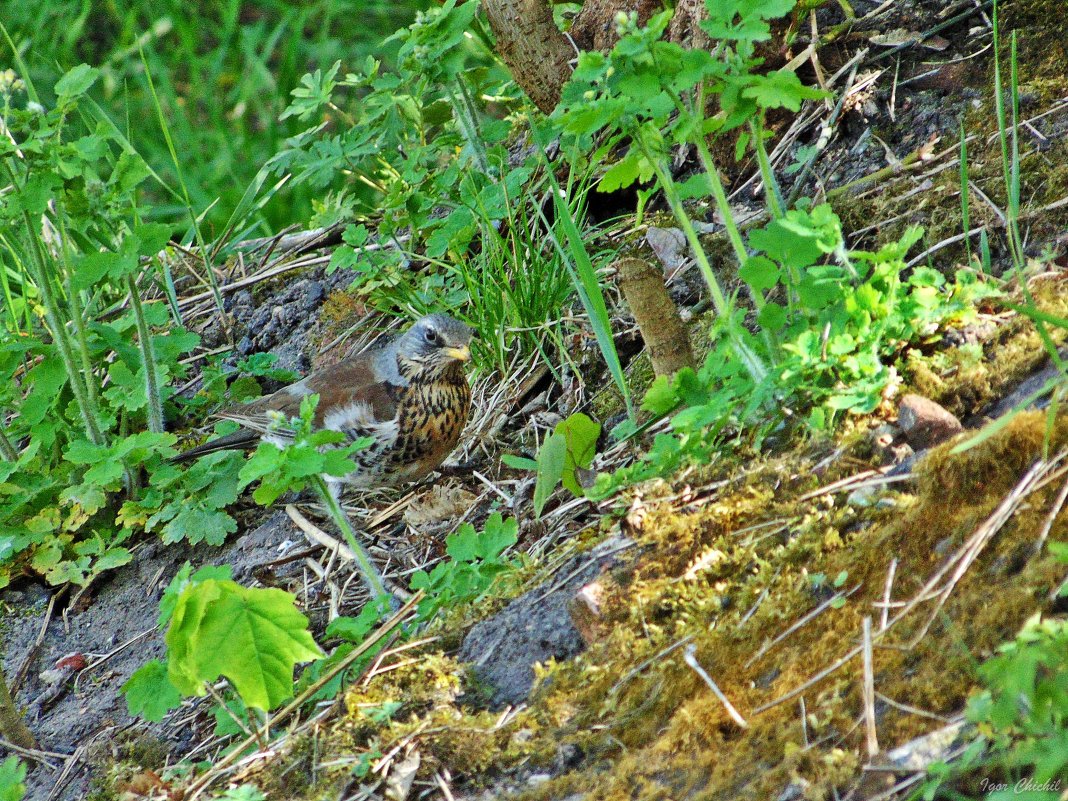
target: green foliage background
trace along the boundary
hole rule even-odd
[[[152,167],[171,185],[177,177],[159,125],[145,70],[152,76],[194,208],[208,210],[209,240],[220,230],[263,164],[281,149],[285,140],[304,128],[295,118],[279,119],[302,75],[339,60],[352,65],[372,54],[390,64],[398,46],[383,40],[412,20],[417,11],[431,5],[425,0],[201,0],[192,3],[175,0],[136,0],[120,3],[101,0],[0,0],[0,17],[36,85],[50,88],[66,71],[82,62],[99,67],[103,76],[90,94]],[[313,216],[317,193],[303,184],[277,191],[255,219],[258,234],[266,234]],[[184,220],[185,208],[161,194],[146,198],[145,218],[172,223]],[[5,42],[0,68],[15,67]]]

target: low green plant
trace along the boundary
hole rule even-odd
[[[15,756],[9,756],[0,765],[0,801],[21,801],[25,795],[26,790],[24,782],[26,774],[26,766]]]
[[[601,179],[598,188],[607,192],[654,179],[667,200],[709,288],[714,309],[723,320],[737,356],[743,360],[754,381],[760,382],[779,355],[773,331],[761,330],[767,347],[760,355],[737,315],[734,300],[723,292],[683,201],[711,195],[724,222],[728,239],[741,265],[748,257],[708,145],[708,138],[747,128],[739,135],[735,156],[740,157],[751,145],[760,165],[772,216],[778,218],[784,211],[764,148],[763,116],[768,110],[785,108],[796,111],[805,99],[823,97],[822,93],[803,86],[794,73],[783,69],[761,74],[755,45],[770,38],[770,20],[790,12],[795,0],[763,0],[759,2],[711,2],[706,3],[707,18],[699,24],[715,43],[711,51],[687,48],[661,39],[674,13],[669,10],[653,16],[645,27],[637,27],[635,15],[621,14],[617,19],[619,40],[610,53],[583,52],[553,119],[574,142],[573,152],[589,151],[598,139],[603,141],[592,159],[598,161],[628,145]],[[676,182],[671,171],[671,148],[680,144],[694,147],[703,169],[685,182]],[[710,117],[705,110],[711,95],[717,96],[720,112]],[[753,299],[759,310],[761,298]]]
[[[477,108],[474,99],[488,97],[507,105],[515,102],[506,74],[498,70],[482,38],[470,35],[478,4],[449,2],[418,14],[414,23],[391,37],[399,44],[397,69],[387,70],[371,56],[358,68],[339,77],[340,62],[304,77],[284,115],[312,125],[296,136],[268,164],[279,175],[292,175],[293,182],[319,189],[328,185],[341,173],[352,177],[350,206],[357,217],[374,219],[381,243],[408,231],[408,248],[437,259],[450,251],[462,254],[478,230],[479,216],[499,220],[506,218],[506,198],[517,198],[527,176],[525,169],[505,169],[509,159],[504,143],[512,128],[507,120],[489,118]],[[343,251],[333,260],[334,266],[349,266],[350,255]],[[330,121],[338,118],[345,124],[336,130]]]
[[[1001,40],[999,3],[995,0],[992,12],[994,57],[994,101],[1002,176],[1006,197],[1004,219],[1009,254],[1022,298],[1021,304],[1006,303],[1010,308],[1030,317],[1046,352],[1059,371],[1055,377],[1009,412],[954,448],[955,453],[974,447],[1011,422],[1019,412],[1031,407],[1037,399],[1053,394],[1053,401],[1048,406],[1048,418],[1045,450],[1049,449],[1053,425],[1061,403],[1068,390],[1068,365],[1052,335],[1050,328],[1068,332],[1068,321],[1039,309],[1024,274],[1029,266],[1042,263],[1043,259],[1028,261],[1019,224],[1021,216],[1021,156],[1019,146],[1019,84],[1016,31],[1012,31],[1010,41],[1008,93],[1005,89],[1003,77],[1003,46]],[[985,228],[980,232],[979,257],[983,274],[991,274],[993,266],[988,234]],[[967,151],[962,127],[961,154],[962,207],[967,231]],[[1007,112],[1005,105],[1006,93],[1011,101]]]
[[[503,519],[501,513],[493,513],[487,520],[481,535],[468,523],[462,524],[457,531],[446,538],[446,553],[451,558],[438,564],[429,572],[421,570],[413,574],[410,585],[413,590],[425,590],[426,598],[419,604],[418,617],[420,621],[429,621],[439,610],[471,602],[485,595],[499,575],[517,567],[516,559],[504,556],[505,550],[516,544],[518,537],[518,522],[515,518]]]
[[[224,464],[216,464],[220,490],[204,501],[189,501],[207,485],[205,475],[163,468],[177,439],[163,430],[165,419],[175,416],[183,403],[171,386],[189,370],[181,359],[200,341],[175,319],[165,291],[170,228],[142,221],[137,194],[153,172],[117,130],[96,123],[86,93],[100,80],[100,72],[81,64],[54,85],[55,104],[46,108],[30,81],[19,91],[8,81],[2,113],[9,136],[0,137],[0,173],[11,190],[0,208],[0,261],[9,312],[0,336],[0,408],[4,413],[0,444],[4,461],[0,466],[0,586],[16,571],[33,570],[53,583],[89,581],[93,575],[130,560],[124,544],[140,526],[151,525],[174,541],[194,530],[181,508],[216,513],[226,505]],[[232,530],[230,518],[218,514],[213,521]],[[133,505],[118,513],[121,495]],[[166,503],[171,509],[155,518]]]
[[[573,161],[567,191],[562,190],[555,176],[552,165],[546,160],[546,173],[552,190],[553,206],[563,236],[557,235],[539,207],[539,213],[546,225],[550,241],[568,269],[572,281],[594,333],[598,347],[611,376],[624,401],[628,416],[633,422],[634,410],[630,390],[624,374],[622,364],[615,346],[610,317],[600,280],[587,248],[578,222],[583,204],[585,189],[584,182],[574,181],[575,170]],[[546,147],[543,134],[534,129],[533,133],[543,152]],[[577,182],[582,189],[577,196],[573,190]]]
[[[538,449],[535,459],[529,459],[512,455],[504,455],[501,461],[513,468],[534,470],[537,474],[533,501],[535,516],[540,517],[546,503],[557,486],[561,484],[575,495],[581,497],[585,492],[576,471],[589,469],[596,452],[596,447],[602,427],[583,413],[574,413],[557,424],[552,433],[545,437]]]
[[[286,492],[298,492],[310,486],[323,502],[330,516],[341,532],[357,562],[373,600],[390,597],[365,548],[360,544],[349,520],[332,489],[328,487],[323,476],[343,477],[358,468],[349,457],[372,443],[372,438],[364,437],[350,443],[343,432],[313,428],[313,416],[319,400],[318,395],[309,395],[302,399],[298,417],[288,420],[277,412],[269,428],[283,433],[291,442],[282,448],[264,439],[241,469],[239,476],[241,488],[258,481],[252,499],[263,505],[269,505]]]
[[[293,607],[293,596],[280,590],[245,588],[230,580],[230,566],[206,566],[194,572],[188,562],[177,573],[160,600],[159,629],[166,629],[167,658],[146,663],[122,686],[130,712],[150,721],[159,721],[186,697],[204,695],[221,675],[229,681],[235,693],[229,700],[222,698],[216,711],[216,732],[220,736],[242,732],[241,719],[273,709],[313,683],[348,656],[390,613],[388,599],[382,594],[365,605],[358,616],[334,618],[328,626],[325,634],[343,641],[330,655],[323,655],[307,630],[307,619]],[[413,634],[443,609],[455,608],[484,596],[499,576],[517,567],[517,560],[504,553],[517,542],[518,522],[495,513],[489,517],[481,534],[467,523],[445,539],[448,558],[429,571],[415,572],[410,583],[412,591],[426,593],[406,631]],[[344,682],[344,673],[339,673],[313,696],[313,700],[335,696]],[[313,660],[294,686],[293,669],[297,662]],[[369,651],[363,659],[372,659],[375,651]]]
[[[261,0],[254,9],[234,3],[208,4],[192,16],[179,0],[131,0],[123,3],[89,4],[62,2],[26,3],[21,0],[0,0],[0,17],[36,85],[50,86],[68,69],[84,60],[100,70],[100,79],[89,95],[98,115],[123,132],[155,172],[170,181],[179,171],[184,175],[191,205],[203,214],[203,222],[213,239],[230,227],[230,215],[258,179],[258,169],[303,127],[294,119],[280,119],[288,94],[306,71],[341,59],[354,64],[371,52],[390,63],[396,58],[396,45],[381,41],[398,26],[409,23],[422,3],[411,0]],[[267,235],[316,213],[330,215],[340,204],[341,174],[329,193],[317,192],[307,185],[270,186],[239,223],[238,236],[257,230]],[[145,219],[175,224],[188,220],[186,204],[158,185],[145,188]],[[161,109],[178,159],[176,164],[155,120]],[[352,14],[359,14],[360,25],[351,25]]]
[[[892,367],[908,348],[934,338],[944,326],[964,324],[974,317],[976,300],[996,292],[973,271],[961,270],[951,282],[934,269],[923,267],[906,270],[905,255],[921,236],[921,229],[910,229],[900,239],[873,252],[846,249],[840,221],[828,205],[794,210],[749,233],[749,256],[740,272],[754,297],[762,298],[758,320],[780,342],[781,357],[764,380],[755,381],[717,319],[711,332],[713,347],[701,368],[654,380],[642,408],[658,416],[673,414],[670,433],[656,435],[651,450],[633,465],[599,479],[590,495],[599,499],[628,483],[669,474],[684,464],[711,459],[728,438],[745,432],[757,441],[788,419],[800,417],[817,430],[830,430],[843,414],[871,412],[881,402],[894,374]]]
[[[208,685],[225,676],[245,706],[268,712],[293,696],[293,669],[297,663],[322,657],[322,653],[307,630],[307,619],[295,609],[293,595],[276,589],[243,588],[231,580],[228,566],[202,568],[193,574],[187,562],[168,586],[160,602],[159,628],[166,627],[167,661],[153,660],[143,665],[123,686],[130,712],[156,722],[181,702],[181,697],[206,695]]]
[[[1062,797],[1064,776],[1068,775],[1068,689],[1063,678],[1068,674],[1068,621],[1036,615],[1027,622],[1015,639],[1000,646],[996,654],[978,668],[983,688],[969,700],[966,716],[978,734],[954,763],[938,763],[929,770],[930,777],[915,795],[924,799],[965,797],[958,788],[968,788],[996,801],[1022,797],[1052,801]],[[1068,556],[1062,543],[1061,554]]]

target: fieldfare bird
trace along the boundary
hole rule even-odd
[[[431,314],[420,319],[400,336],[379,347],[342,360],[272,394],[216,414],[219,418],[236,421],[242,429],[184,452],[174,459],[184,461],[220,450],[252,448],[262,439],[282,447],[292,440],[285,430],[271,425],[279,413],[287,419],[297,416],[302,398],[313,393],[320,396],[313,423],[317,427],[343,432],[350,441],[369,436],[373,444],[353,454],[357,469],[342,477],[324,476],[336,498],[340,483],[363,488],[390,486],[421,479],[436,469],[455,448],[468,418],[471,393],[462,365],[470,358],[469,344],[473,333],[470,327],[444,314]]]

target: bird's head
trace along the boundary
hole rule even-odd
[[[445,314],[431,314],[420,319],[407,330],[397,342],[397,353],[401,360],[410,363],[421,372],[436,375],[444,372],[447,368],[470,359],[470,341],[474,332],[469,326]]]

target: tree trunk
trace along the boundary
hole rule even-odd
[[[615,263],[619,286],[638,325],[643,339],[649,351],[655,376],[671,376],[684,367],[696,367],[687,330],[665,285],[663,272],[643,259],[634,257],[624,257]]]
[[[484,0],[483,8],[497,41],[497,52],[510,69],[516,82],[544,114],[550,113],[559,102],[562,88],[569,78],[572,69],[570,61],[576,56],[575,49],[565,35],[556,27],[548,0]]]
[[[584,51],[591,50],[608,51],[617,41],[615,16],[621,11],[627,13],[636,12],[638,25],[645,25],[651,16],[664,8],[662,0],[585,0],[570,29],[570,35],[577,46]],[[665,37],[672,42],[697,49],[707,48],[710,38],[697,26],[704,14],[704,0],[677,0],[673,16]]]

